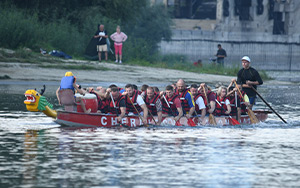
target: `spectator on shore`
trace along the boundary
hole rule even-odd
[[[106,40],[108,37],[107,32],[108,31],[104,30],[104,26],[102,23],[99,27],[99,29],[95,34],[94,38],[99,38],[98,42],[97,49],[99,60],[100,63],[101,61],[101,57],[103,51],[105,54],[105,58],[106,62],[108,58],[107,48],[107,44]]]
[[[125,33],[121,32],[120,26],[117,26],[116,30],[117,31],[110,36],[110,37],[114,42],[115,53],[116,61],[115,61],[117,64],[118,60],[118,56],[119,58],[119,63],[122,63],[122,47],[123,41],[124,43],[127,39],[127,35]]]
[[[218,44],[218,50],[216,55],[217,57],[217,63],[222,66],[224,66],[224,58],[227,57],[226,51],[222,48],[221,44]]]

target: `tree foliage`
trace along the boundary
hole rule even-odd
[[[172,23],[169,15],[167,11],[164,7],[159,5],[151,6],[148,0],[91,0],[87,1],[79,0],[8,0],[0,2],[0,14],[3,19],[0,24],[0,39],[11,38],[11,41],[3,40],[0,45],[4,47],[17,48],[22,46],[33,47],[44,45],[63,50],[71,54],[77,54],[79,55],[83,53],[87,44],[97,29],[97,25],[101,23],[104,24],[109,35],[115,32],[116,25],[121,25],[122,30],[128,35],[128,42],[124,44],[127,45],[128,57],[133,58],[146,58],[156,52],[158,43],[164,38],[168,40],[171,36],[171,32],[170,27]],[[143,56],[139,54],[142,50]]]

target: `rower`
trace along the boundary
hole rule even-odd
[[[60,87],[56,90],[56,94],[58,101],[60,105],[64,105],[66,111],[73,111],[74,109],[75,101],[80,103],[82,110],[83,108],[84,113],[90,113],[91,111],[91,109],[86,110],[85,104],[84,103],[81,98],[82,97],[75,97],[75,90],[79,93],[83,95],[85,95],[86,92],[83,90],[78,88],[77,84],[76,83],[76,78],[73,74],[72,72],[66,72],[64,77],[61,80]]]
[[[229,99],[226,97],[227,93],[227,91],[226,87],[222,86],[220,87],[219,87],[217,92],[217,96],[216,100],[219,102],[216,104],[216,108],[214,114],[214,115],[219,116],[229,115],[231,111],[231,107]]]
[[[202,123],[204,119],[206,114],[206,107],[202,96],[201,93],[198,92],[198,86],[196,84],[192,84],[190,88],[190,91],[193,97],[193,99],[195,103],[195,109],[196,115],[201,115],[201,117]]]
[[[180,100],[178,95],[175,94],[174,91],[173,87],[170,85],[168,85],[165,90],[165,93],[164,93],[162,90],[160,94],[162,102],[162,113],[163,117],[172,116],[174,116],[174,119],[176,123],[183,115],[183,112]],[[167,94],[165,95],[163,94]]]
[[[257,70],[256,70],[250,66],[251,61],[249,57],[247,56],[245,56],[241,59],[243,68],[238,72],[237,77],[237,83],[241,85],[242,86],[242,90],[245,91],[249,98],[250,103],[249,108],[252,109],[252,108],[255,103],[256,93],[251,87],[252,86],[256,89],[257,89],[257,85],[262,85],[263,83],[263,82]]]
[[[109,113],[109,104],[110,102],[109,97],[108,93],[109,94],[105,88],[98,88],[101,90],[98,90],[90,89],[90,93],[95,94],[97,96],[98,102],[98,112],[106,114]]]
[[[208,89],[208,86],[204,83],[202,83],[198,89],[198,90],[201,94],[204,100],[204,102],[206,106],[206,114],[212,114],[214,112],[216,103],[215,100],[216,96],[215,98],[215,93]],[[207,96],[208,101],[207,102],[206,97]],[[205,90],[203,90],[203,88],[204,86]],[[205,93],[206,95],[205,97]]]
[[[195,110],[195,106],[193,98],[190,92],[186,87],[185,81],[181,79],[180,78],[176,84],[177,90],[176,94],[179,95],[179,96],[184,113],[188,119],[192,117]]]
[[[112,95],[113,99],[109,100],[110,101],[109,108],[109,113],[118,115],[117,119],[119,123],[120,122],[121,122],[123,117],[125,117],[126,111],[126,109],[125,96],[121,94],[118,88],[117,87],[114,87],[107,89],[108,91]]]
[[[154,116],[158,116],[158,125],[160,125],[162,121],[162,104],[160,99],[159,94],[158,94],[154,92],[154,88],[150,87],[148,87],[146,91],[147,92],[146,95],[145,102],[150,113]]]
[[[127,90],[121,94],[123,95],[127,95],[126,100],[126,113],[129,115],[133,115],[133,114],[137,115],[137,113],[140,113],[142,116],[143,114],[143,120],[142,120],[145,125],[147,124],[148,109],[144,101],[140,95],[139,95],[137,90],[134,90],[134,88],[132,84],[128,84],[125,86],[125,90]],[[133,106],[132,104],[133,102]]]

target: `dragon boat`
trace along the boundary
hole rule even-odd
[[[48,102],[46,98],[42,95],[44,91],[40,93],[35,90],[27,90],[25,93],[26,100],[24,102],[28,111],[35,112],[42,112],[46,115],[55,119],[55,122],[61,125],[65,126],[88,127],[114,127],[118,126],[129,127],[139,127],[143,126],[142,122],[138,116],[127,116],[122,119],[122,123],[117,121],[117,116],[108,114],[97,113],[97,100],[95,95],[91,94],[86,94],[85,96],[81,96],[84,100],[87,109],[91,108],[91,113],[84,113],[79,104],[76,106],[74,110],[54,110],[53,105]],[[179,123],[175,123],[174,117],[163,117],[161,125],[155,125],[158,120],[158,117],[151,118],[149,116],[147,120],[150,125],[161,126],[190,126],[188,119],[185,117],[180,118]],[[219,117],[215,117],[217,125],[222,126],[226,126],[233,125],[231,119],[227,116],[223,116]],[[256,110],[254,112],[258,120],[264,122],[267,118],[270,111],[261,110]],[[209,125],[209,118],[205,117],[204,122],[201,121],[200,117],[193,117],[192,120],[197,126]],[[251,121],[248,115],[241,115],[241,124],[251,124]]]

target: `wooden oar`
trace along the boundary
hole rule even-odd
[[[113,105],[116,111],[117,117],[118,115],[118,111],[115,104],[112,94],[111,92],[110,95],[110,96],[113,103]]]
[[[154,117],[151,112],[149,108],[148,111],[153,120],[155,124],[156,126],[157,124],[157,123],[154,118]]]
[[[165,99],[165,95],[163,95],[163,97],[172,114],[173,117],[177,117],[174,115],[174,113],[171,108],[166,98]],[[179,121],[179,118],[175,123],[176,126],[182,126]]]
[[[256,124],[260,122],[259,121],[252,110],[248,107],[248,108],[247,112],[249,117],[252,124]],[[235,85],[235,86],[238,90],[240,95],[244,101],[245,102],[244,96],[242,94],[236,82],[237,81],[234,81]]]
[[[131,103],[138,115],[141,121],[143,121],[143,119],[137,109],[128,95],[127,96],[129,99]],[[144,125],[148,127],[148,124]]]
[[[233,117],[229,115],[230,120],[231,120],[233,125],[239,125],[240,124],[236,119],[232,118]],[[221,108],[225,111],[226,111],[223,107],[216,98],[215,100]]]
[[[213,115],[213,114],[210,113],[209,118],[209,124],[213,125],[217,125],[215,118]],[[205,89],[205,88],[202,84],[202,86],[205,96],[207,103],[208,106],[210,106],[209,103]]]
[[[251,85],[251,89],[255,91],[256,93],[260,98],[273,112],[286,124],[288,123],[270,106],[270,104],[267,104],[269,103],[265,101],[263,97],[259,94],[255,88]]]

